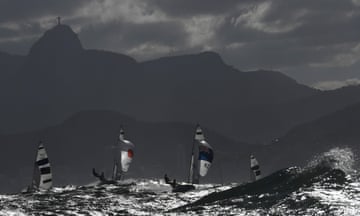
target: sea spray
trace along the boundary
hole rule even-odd
[[[317,155],[309,162],[305,168],[305,170],[308,169],[312,169],[316,167],[327,167],[333,169],[338,169],[342,171],[347,175],[355,173],[354,172],[355,156],[353,152],[350,148],[343,148],[335,147],[324,153]]]
[[[213,209],[217,205],[243,209],[246,211],[267,211],[271,209],[276,212],[283,214],[316,215],[327,215],[332,211],[329,205],[321,199],[316,196],[312,196],[311,192],[318,188],[324,191],[340,190],[346,186],[351,181],[347,181],[346,174],[353,171],[354,159],[354,155],[350,148],[335,148],[314,157],[305,168],[292,167],[279,170],[254,182],[243,184],[221,192],[210,194],[192,203],[172,210],[175,212],[193,212],[205,206]],[[317,214],[322,211],[324,214]]]

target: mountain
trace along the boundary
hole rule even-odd
[[[58,25],[46,32],[32,47],[20,66],[7,80],[0,93],[3,103],[0,109],[0,133],[16,133],[43,128],[60,123],[75,113],[84,110],[113,110],[144,121],[159,122],[182,122],[192,124],[199,123],[231,139],[260,144],[267,143],[275,137],[280,137],[295,125],[310,121],[359,101],[360,87],[346,88],[325,93],[300,84],[279,72],[262,70],[247,72],[243,72],[225,64],[220,55],[213,52],[206,52],[188,55],[166,57],[140,63],[128,56],[111,52],[84,49],[79,39],[69,26]]]
[[[0,52],[0,90],[2,90],[8,88],[9,80],[12,80],[14,75],[16,72],[21,66],[25,61],[26,57],[24,56],[17,55],[13,55],[2,52]]]
[[[33,61],[43,62],[61,58],[68,58],[75,57],[84,50],[79,39],[69,26],[60,24],[49,30],[37,41],[33,45],[30,50],[28,57]]]
[[[360,152],[359,141],[360,143],[360,135],[358,131],[360,127],[360,103],[357,103],[332,113],[328,114],[317,119],[299,125],[293,128],[276,142],[274,145],[268,146],[261,151],[274,156],[275,160],[272,161],[273,166],[279,166],[282,164],[284,167],[292,165],[303,165],[307,163],[309,158],[313,155],[319,154],[330,149],[343,148],[350,148],[356,157]],[[346,166],[350,167],[351,164],[339,164],[342,166]],[[341,155],[347,160],[348,155]],[[353,164],[357,166],[360,164]]]
[[[352,86],[330,91],[321,91],[318,93],[311,96],[301,98],[293,101],[277,104],[271,104],[259,105],[243,110],[241,118],[233,119],[238,122],[242,121],[249,123],[241,125],[242,128],[238,131],[243,131],[246,139],[241,140],[253,141],[257,141],[260,143],[267,144],[270,142],[261,142],[261,137],[278,138],[283,136],[292,128],[300,124],[314,120],[342,109],[355,103],[359,103],[360,86]]]
[[[139,63],[132,58],[125,55],[103,51],[83,49],[80,41],[70,27],[63,25],[58,25],[45,33],[32,47],[21,68],[14,73],[13,79],[8,81],[10,85],[1,93],[7,100],[0,113],[3,120],[0,125],[0,129],[3,133],[16,132],[45,127],[61,121],[76,112],[87,109],[110,109],[146,120],[157,121],[200,121],[224,134],[238,138],[238,132],[232,131],[232,119],[240,113],[242,108],[256,105],[280,103],[290,100],[316,94],[318,91],[297,83],[279,72],[261,71],[246,73],[237,70],[230,66],[226,65],[218,54],[211,52],[190,55],[167,57],[147,62]]]
[[[0,131],[4,133],[13,133],[41,128],[61,122],[74,113],[84,109],[109,108],[114,108],[114,101],[119,107],[117,91],[123,88],[120,83],[122,70],[128,72],[133,71],[137,63],[133,58],[123,55],[105,51],[84,50],[79,40],[70,27],[63,25],[57,25],[52,29],[45,33],[32,47],[24,63],[13,75],[13,79],[8,82],[12,84],[0,94],[7,98],[4,106],[0,108],[3,122],[0,126]]]
[[[2,72],[13,68],[14,67],[18,66],[22,64],[25,58],[25,56],[17,55],[13,55],[2,52],[0,52],[0,67]]]

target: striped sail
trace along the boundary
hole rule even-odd
[[[117,144],[115,147],[114,170],[113,168],[113,180],[120,180],[123,174],[123,173],[127,172],[133,159],[134,153],[134,148],[135,148],[134,144],[130,142],[131,141],[125,139],[124,131],[121,127],[120,133]]]
[[[261,173],[258,161],[257,160],[252,154],[250,157],[250,175],[251,181],[255,181],[261,178]]]
[[[34,168],[34,172],[32,184],[32,189],[36,189],[47,190],[51,188],[52,186],[52,176],[51,169],[47,153],[42,142],[40,142],[37,152],[35,164]]]

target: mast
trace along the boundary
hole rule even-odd
[[[189,183],[198,184],[199,182],[199,177],[198,162],[195,157],[197,154],[198,156],[198,148],[195,147],[195,143],[197,143],[205,139],[204,135],[201,128],[199,124],[196,125],[194,140],[193,138],[193,140],[192,153],[190,162],[189,179]]]
[[[249,176],[250,182],[254,182],[255,180],[255,176],[253,171],[250,166],[249,171]]]
[[[112,179],[116,181],[116,180],[120,180],[122,175],[121,162],[121,143],[124,139],[125,134],[124,133],[123,127],[121,125],[119,136],[116,143],[114,147],[114,159],[113,174]],[[120,166],[120,170],[119,168]]]
[[[194,165],[194,150],[195,140],[193,140],[192,151],[190,162],[189,174],[188,181],[189,183],[193,183],[193,179]]]
[[[34,190],[38,189],[39,185],[40,177],[39,169],[36,162],[37,161],[38,153],[38,149],[39,147],[42,143],[42,141],[39,141],[38,147],[36,151],[35,158],[33,166],[33,177],[32,175],[31,183],[29,187],[30,191],[34,191]]]
[[[112,180],[116,180],[117,178],[118,166],[115,158],[114,160],[113,171]]]

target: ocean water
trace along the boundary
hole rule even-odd
[[[0,215],[360,215],[360,179],[354,167],[354,156],[350,149],[333,148],[329,151],[317,156],[305,168],[292,167],[278,171],[253,183],[241,184],[235,183],[226,185],[212,184],[197,185],[195,190],[184,193],[172,193],[170,186],[166,185],[162,179],[129,179],[117,185],[99,185],[77,186],[55,187],[49,191],[24,194],[0,195]]]

